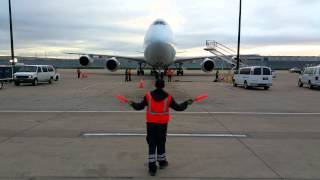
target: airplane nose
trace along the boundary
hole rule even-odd
[[[164,43],[160,42],[155,42],[154,44],[154,48],[163,48],[164,47]]]
[[[156,50],[157,54],[161,54],[160,55],[164,53],[166,53],[167,49],[167,45],[164,43],[158,42],[154,44],[154,49]]]
[[[147,59],[151,60],[149,62],[155,66],[162,67],[170,63],[174,57],[174,50],[173,50],[171,45],[167,43],[161,42],[153,42],[153,43],[149,45],[146,51],[146,53]]]

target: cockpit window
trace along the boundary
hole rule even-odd
[[[161,20],[158,20],[154,22],[153,25],[166,25],[166,23],[165,22]]]

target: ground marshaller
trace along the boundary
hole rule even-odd
[[[148,158],[149,166],[149,174],[153,177],[156,173],[158,167],[156,163],[158,161],[160,169],[164,169],[168,166],[168,162],[166,158],[166,152],[165,147],[167,131],[168,123],[170,120],[169,107],[177,111],[184,111],[187,107],[193,103],[192,98],[180,104],[175,101],[173,97],[163,90],[165,83],[163,79],[158,79],[155,84],[156,88],[154,91],[148,92],[146,93],[142,102],[138,103],[131,101],[127,102],[136,110],[143,110],[147,105],[146,115],[146,119],[147,135],[146,139],[149,147],[149,154]]]

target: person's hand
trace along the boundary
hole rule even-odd
[[[133,103],[133,101],[129,100],[128,103],[131,107]]]
[[[187,104],[190,105],[194,102],[192,101],[194,100],[190,99],[188,101],[187,99]]]

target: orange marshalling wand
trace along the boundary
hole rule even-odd
[[[200,101],[205,99],[208,98],[208,94],[202,94],[204,95],[200,95],[192,99],[194,101]]]
[[[124,103],[128,103],[128,99],[126,97],[122,96],[116,96],[116,97],[120,102]]]

